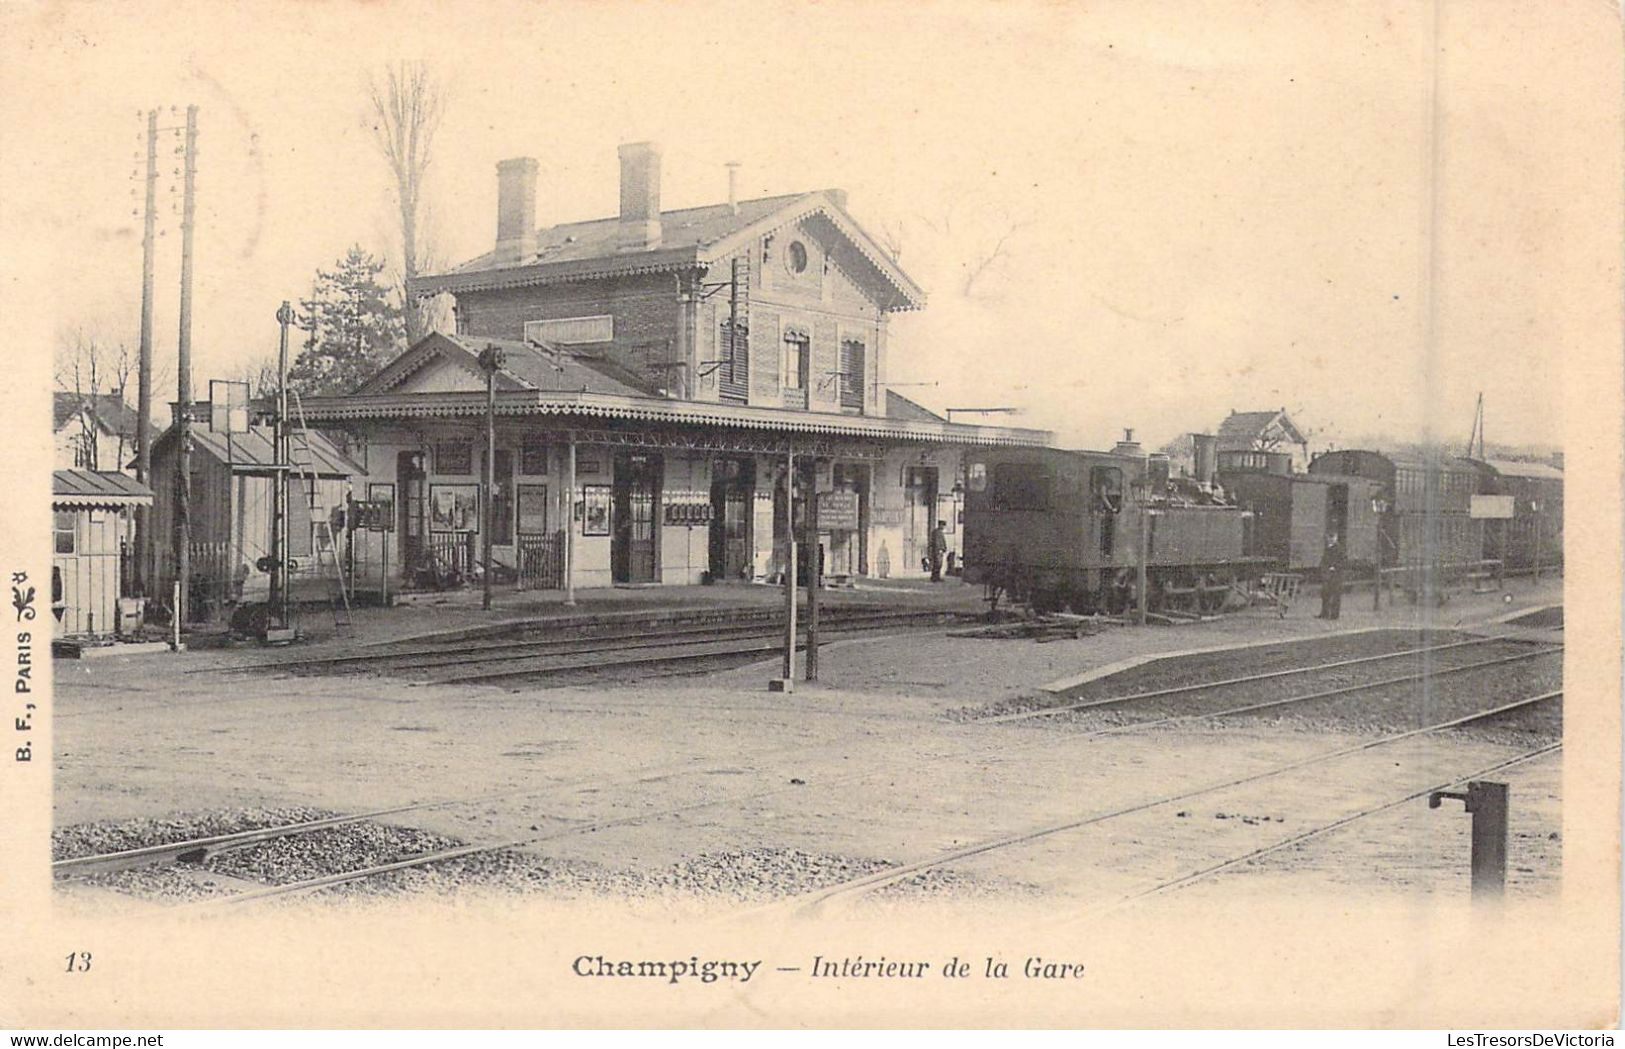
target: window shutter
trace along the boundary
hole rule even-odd
[[[840,407],[862,410],[864,406],[864,393],[866,382],[866,355],[864,343],[856,340],[847,340],[842,342],[840,360]]]

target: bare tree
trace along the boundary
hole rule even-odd
[[[1023,231],[1034,224],[1032,219],[1015,213],[1001,203],[971,192],[954,197],[943,209],[932,213],[920,213],[878,225],[881,245],[897,260],[906,239],[919,247],[919,255],[929,269],[934,262],[939,278],[952,280],[960,297],[968,299],[990,299],[999,296],[998,282],[1007,276],[1007,269]]]
[[[1009,224],[992,235],[984,239],[979,250],[966,260],[961,292],[967,298],[975,295],[977,283],[991,273],[997,271],[1007,259],[1011,240],[1027,223],[1007,219]]]
[[[55,360],[55,382],[58,388],[72,395],[75,425],[79,428],[75,436],[75,465],[92,470],[98,469],[99,450],[98,417],[96,406],[100,385],[103,351],[95,336],[80,326],[60,335]]]
[[[247,384],[248,394],[251,400],[260,400],[274,397],[277,391],[278,381],[278,361],[275,351],[269,351],[252,360],[241,363],[233,379]]]
[[[108,366],[111,372],[112,392],[117,395],[120,410],[116,436],[117,456],[116,469],[123,470],[126,465],[126,448],[133,454],[136,440],[135,427],[140,424],[128,407],[127,392],[132,373],[136,370],[137,354],[125,343],[121,341],[113,352]]]
[[[421,226],[427,208],[423,196],[424,179],[431,163],[433,141],[443,116],[446,94],[423,62],[400,62],[385,69],[382,80],[374,76],[369,82],[370,118],[375,143],[394,177],[402,240],[400,290],[406,323],[407,343],[415,342],[424,332],[425,322],[421,312],[408,298],[408,282],[417,276],[426,260],[424,231]]]

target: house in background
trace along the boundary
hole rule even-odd
[[[52,472],[53,541],[51,599],[54,637],[112,635],[119,627],[119,600],[130,595],[134,507],[152,505],[153,491],[124,473],[61,468]],[[130,619],[139,625],[139,614]]]
[[[582,586],[778,579],[784,571],[788,486],[793,484],[797,531],[812,487],[830,495],[820,502],[819,539],[828,573],[849,576],[922,576],[933,523],[942,519],[956,542],[963,451],[978,445],[1049,445],[1047,431],[952,424],[887,389],[887,322],[892,313],[924,307],[924,293],[847,213],[843,191],[826,190],[738,200],[662,211],[659,148],[639,142],[621,147],[620,211],[612,217],[536,228],[537,162],[526,157],[500,162],[494,250],[452,270],[413,281],[414,297],[453,296],[457,331],[427,336],[350,395],[306,398],[303,409],[310,423],[353,433],[371,502],[390,504],[398,575],[409,581],[434,562],[475,547],[484,485],[485,350],[504,355],[495,375],[497,423],[492,538],[495,562],[524,576],[529,564],[559,566],[567,529],[571,584]],[[547,571],[537,585],[560,585]]]
[[[1225,452],[1264,452],[1285,455],[1291,472],[1298,473],[1307,471],[1310,459],[1307,439],[1294,424],[1286,410],[1282,409],[1271,411],[1237,412],[1233,410],[1220,425],[1217,432],[1218,443],[1217,449],[1223,459],[1229,459]]]
[[[137,410],[126,403],[120,391],[87,395],[55,390],[53,398],[54,467],[61,469],[79,469],[125,472],[136,452]]]

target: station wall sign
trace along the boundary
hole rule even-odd
[[[820,530],[847,531],[856,531],[859,527],[859,495],[854,492],[820,492],[818,496],[818,526]]]

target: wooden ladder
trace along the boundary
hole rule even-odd
[[[332,524],[329,508],[322,505],[315,470],[315,456],[311,445],[309,429],[298,392],[290,389],[299,424],[289,443],[289,459],[303,485],[311,522],[314,526],[317,564],[320,572],[324,553],[333,568],[332,582],[336,591],[331,597],[335,626],[340,633],[349,631],[352,626],[351,605]]]

